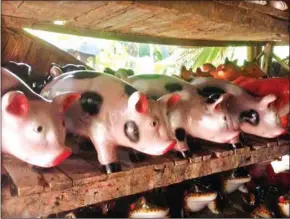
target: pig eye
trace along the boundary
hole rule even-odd
[[[65,128],[65,121],[63,121],[62,124]]]
[[[35,131],[39,133],[42,132],[43,128],[42,126],[38,126]]]
[[[227,120],[226,116],[224,116],[223,119],[225,122]]]
[[[153,127],[156,127],[158,123],[156,122],[158,121],[153,121],[149,124]]]

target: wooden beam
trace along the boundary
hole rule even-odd
[[[262,67],[262,69],[267,75],[268,73],[272,63],[273,53],[273,43],[270,43],[270,42],[266,44],[264,50],[264,57]]]
[[[285,70],[290,71],[290,69],[289,65],[288,65],[281,59],[275,54],[273,52],[273,58],[277,60],[276,61],[280,64],[281,64],[281,65]]]
[[[265,6],[257,4],[251,3],[244,1],[228,1],[223,0],[223,1],[218,0],[216,1],[222,4],[229,5],[241,8],[250,10],[263,14],[268,15],[281,19],[285,20],[289,20],[289,13],[286,11],[284,11],[278,10],[268,5]]]
[[[46,22],[39,22],[31,19],[19,18],[8,16],[2,16],[2,24],[4,27],[25,28],[29,28],[33,29],[73,35],[100,38],[110,40],[129,41],[131,42],[148,43],[166,45],[192,46],[208,47],[239,46],[248,46],[250,45],[255,46],[259,45],[261,46],[267,43],[264,41],[229,41],[199,40],[186,39],[170,38],[156,37],[141,35],[131,34],[127,33],[113,32],[94,30],[83,28],[71,26],[60,26],[56,25]]]

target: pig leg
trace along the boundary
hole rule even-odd
[[[190,149],[192,151],[196,151],[194,152],[201,150],[201,144],[197,141],[198,140],[192,137],[192,136],[187,134],[186,137],[186,143]]]
[[[230,141],[230,149],[233,149],[234,150],[234,154],[236,154],[236,149],[238,148],[242,148],[242,144],[240,140],[239,136]]]
[[[114,144],[109,138],[111,137],[108,137],[108,133],[104,125],[101,125],[94,128],[94,134],[90,137],[97,151],[98,155],[98,159],[102,166],[104,171],[108,173],[110,173],[117,172],[121,170],[121,167],[118,161],[117,151],[116,144]]]
[[[179,157],[183,158],[187,158],[191,156],[191,154],[190,149],[186,143],[186,133],[184,129],[183,128],[179,128],[175,130],[175,134],[177,141],[177,145],[175,147],[176,152]]]

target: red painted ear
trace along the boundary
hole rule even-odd
[[[283,196],[280,196],[278,199],[279,203],[283,203],[285,200]]]
[[[141,95],[138,101],[135,106],[136,110],[140,113],[147,113],[149,109],[149,103],[147,99],[146,95]]]
[[[167,107],[170,108],[174,106],[179,100],[180,102],[181,96],[178,94],[174,94],[168,99],[167,103]]]
[[[74,94],[71,94],[65,97],[62,103],[63,109],[63,111],[66,111],[69,107],[71,105],[81,97],[81,95],[77,93],[72,93]]]
[[[7,112],[8,112],[17,116],[23,116],[27,114],[29,110],[29,104],[28,100],[25,95],[21,93],[18,93],[14,95],[9,99],[9,103],[7,107],[6,108]]]
[[[135,209],[135,203],[133,203],[130,205],[130,209],[133,210]]]

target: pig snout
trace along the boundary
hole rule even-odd
[[[71,155],[72,151],[71,148],[67,147],[63,147],[65,148],[55,157],[51,163],[50,167],[56,166],[58,165]]]

